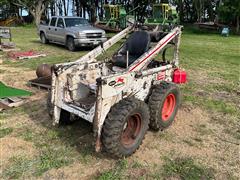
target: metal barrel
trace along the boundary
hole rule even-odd
[[[42,64],[38,66],[36,72],[36,74],[38,78],[43,77],[47,77],[51,76],[51,65],[47,64]]]

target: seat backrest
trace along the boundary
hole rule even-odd
[[[126,51],[127,49],[129,51],[129,55],[136,57],[138,57],[145,53],[149,48],[150,44],[150,34],[145,31],[136,31],[129,37],[126,43]]]
[[[143,54],[147,51],[149,50],[150,44],[150,34],[144,31],[135,31],[122,46],[118,52],[113,55],[112,62],[114,66],[123,67],[121,68],[126,68],[127,64],[127,56],[126,58],[127,50],[129,53],[128,66],[130,65]]]

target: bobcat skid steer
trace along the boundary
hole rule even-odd
[[[178,109],[180,98],[179,88],[176,84],[186,82],[186,73],[179,69],[179,49],[181,33],[181,26],[177,27],[170,32],[163,34],[163,38],[155,44],[151,44],[149,33],[132,26],[125,29],[75,62],[66,63],[55,65],[52,69],[52,86],[50,95],[48,100],[49,112],[51,114],[55,124],[68,120],[72,115],[80,117],[92,123],[94,134],[96,138],[95,148],[97,152],[103,148],[109,153],[116,157],[124,157],[133,154],[140,146],[149,127],[155,130],[164,129],[171,125],[176,115]],[[103,53],[109,48],[128,35],[129,37],[121,47],[113,56],[111,60],[97,60],[96,58]],[[159,53],[164,52],[170,44],[174,49],[174,59],[158,61],[154,59]]]

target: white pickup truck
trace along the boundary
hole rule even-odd
[[[51,42],[64,45],[71,51],[75,51],[76,47],[83,46],[93,47],[98,45],[101,43],[105,42],[107,40],[106,35],[104,30],[91,26],[87,20],[83,18],[77,17],[57,16],[59,17],[53,16],[55,17],[52,17],[49,23],[45,25],[41,24],[38,28],[38,33],[40,37],[42,43],[46,44],[47,43]]]

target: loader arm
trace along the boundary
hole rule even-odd
[[[131,32],[134,27],[135,26],[130,26],[128,27],[122,31],[105,42],[104,42],[102,46],[99,46],[94,49],[85,55],[73,62],[64,63],[55,65],[55,73],[59,74],[64,73],[62,72],[69,73],[70,72],[72,68],[70,67],[73,67],[83,63],[89,63],[96,62],[96,57],[97,57],[103,53],[105,51],[111,47],[120,40],[125,37]]]

